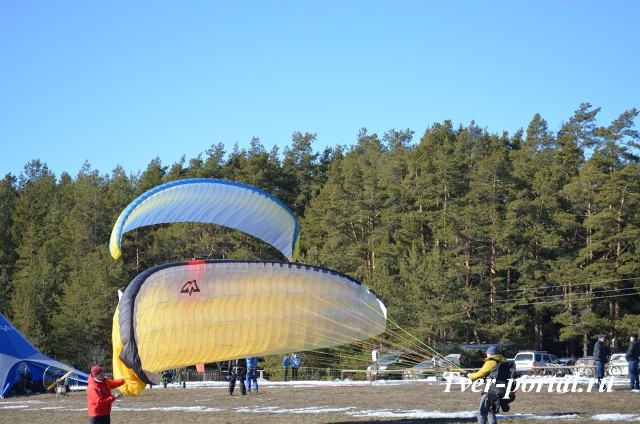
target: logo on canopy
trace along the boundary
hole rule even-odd
[[[183,286],[180,293],[188,293],[190,297],[191,296],[193,292],[200,292],[200,290],[197,284],[196,280],[191,280],[187,282],[183,285]]]

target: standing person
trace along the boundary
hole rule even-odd
[[[257,371],[259,359],[258,357],[250,357],[246,359],[247,372],[246,375],[246,390],[248,393],[252,393],[252,388],[251,383],[253,380],[255,392],[254,393],[258,393]]]
[[[23,390],[25,395],[27,395],[31,394],[32,390],[32,375],[28,367],[27,368],[22,375],[23,383]]]
[[[295,353],[292,354],[291,362],[292,380],[297,382],[298,378],[298,370],[300,366],[301,362],[301,360],[299,356]]]
[[[638,372],[638,368],[640,352],[640,345],[637,340],[639,335],[636,333],[630,333],[630,344],[625,356],[628,362],[628,373],[630,381],[629,388],[631,390],[636,390],[640,389],[639,379]]]
[[[605,343],[606,335],[602,334],[598,334],[598,339],[594,345],[593,352],[594,360],[596,368],[596,382],[594,386],[598,389],[602,380],[604,379],[605,366],[608,360],[609,356],[609,350]]]
[[[282,363],[284,370],[284,380],[285,382],[288,381],[288,376],[289,368],[291,364],[291,360],[288,354],[285,354],[283,359]]]
[[[229,395],[233,395],[236,383],[236,379],[240,381],[239,385],[243,396],[246,395],[246,391],[245,380],[247,372],[247,360],[243,358],[229,361],[228,370],[230,376],[229,385],[228,392],[229,390]]]
[[[90,375],[88,379],[87,396],[89,420],[90,424],[110,424],[110,416],[112,404],[115,400],[121,397],[121,393],[117,393],[116,396],[112,395],[111,390],[123,385],[125,383],[125,379],[111,380],[105,377],[103,369],[99,365],[94,365],[91,369]]]
[[[497,423],[496,413],[501,405],[500,400],[505,393],[496,395],[491,391],[497,387],[494,381],[488,390],[484,391],[481,396],[477,419],[479,424],[484,424],[488,423],[493,424]],[[490,376],[496,368],[504,368],[506,372],[509,372],[509,364],[505,357],[499,353],[497,346],[489,346],[486,352],[486,356],[482,368],[476,372],[467,376],[473,381]],[[514,378],[512,373],[506,377],[499,376],[501,370],[498,369],[499,374],[493,377],[496,381],[500,382],[506,392],[506,382],[507,378]],[[508,410],[508,406],[504,405],[502,410]],[[485,390],[487,385],[485,383]]]

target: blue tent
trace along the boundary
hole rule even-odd
[[[31,391],[38,392],[47,389],[59,378],[64,376],[68,378],[71,385],[87,385],[88,374],[46,356],[37,350],[0,312],[0,399],[12,393],[27,393]]]

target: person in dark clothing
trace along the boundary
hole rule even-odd
[[[257,370],[259,362],[259,357],[250,357],[246,359],[247,368],[246,381],[246,388],[249,393],[252,393],[252,381],[254,390],[253,393],[257,394],[258,392]]]
[[[640,352],[640,345],[637,340],[639,335],[636,333],[630,333],[630,344],[625,356],[628,362],[628,375],[630,380],[629,389],[632,390],[640,390],[639,378],[638,373],[638,368]]]
[[[598,339],[594,345],[593,352],[594,360],[596,368],[596,382],[594,386],[598,389],[602,380],[604,379],[605,366],[608,360],[609,356],[609,350],[605,343],[606,335],[601,334],[598,335]]]
[[[288,381],[288,377],[289,369],[291,365],[291,360],[288,354],[285,354],[282,362],[284,373],[284,381]]]
[[[246,388],[244,380],[246,376],[247,370],[247,366],[246,359],[242,358],[238,359],[229,361],[228,371],[230,376],[229,385],[229,395],[233,395],[236,383],[236,380],[240,379],[240,387],[242,395],[246,395]]]
[[[22,376],[23,380],[23,390],[25,395],[27,395],[31,394],[32,390],[32,375],[28,368],[25,371]]]

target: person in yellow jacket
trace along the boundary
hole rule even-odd
[[[495,368],[499,366],[499,364],[506,361],[506,358],[501,354],[496,346],[490,346],[487,350],[483,366],[476,372],[468,375],[471,381],[473,381],[488,377]],[[497,424],[496,414],[495,416],[496,410],[494,400],[490,399],[489,392],[482,392],[478,414],[478,424]]]

